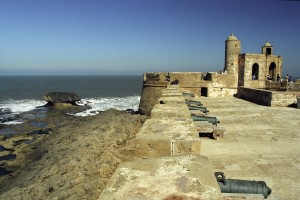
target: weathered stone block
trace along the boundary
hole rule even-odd
[[[163,135],[175,136],[178,138],[181,136],[183,139],[185,136],[189,136],[197,138],[197,131],[194,122],[191,118],[183,119],[159,119],[155,118],[157,119],[148,119],[146,120],[138,134],[142,134]]]
[[[182,96],[176,96],[172,97],[161,97],[158,101],[158,103],[163,104],[186,104],[185,98]]]
[[[215,127],[213,127],[213,138],[216,139],[223,139],[224,138],[225,128]]]
[[[136,157],[143,158],[152,158],[166,156],[170,156],[171,154],[171,147],[170,138],[169,138],[165,136],[150,135],[146,135],[142,134],[143,135],[138,135],[136,138]]]
[[[151,118],[167,119],[182,118],[190,118],[191,115],[187,105],[183,104],[156,104],[153,108],[151,112]]]
[[[180,155],[187,154],[185,155],[194,154],[200,154],[201,146],[201,141],[197,131],[193,124],[192,119],[182,120],[175,120],[151,119],[147,119],[140,131],[136,137],[136,156],[140,158],[150,158],[163,156]]]
[[[143,158],[155,158],[165,156],[179,155],[183,155],[200,154],[201,146],[201,142],[200,138],[193,138],[189,136],[187,136],[183,139],[184,138],[173,138],[172,136],[164,135],[151,135],[141,134],[136,136],[136,157]]]
[[[179,96],[183,96],[183,95],[181,91],[174,90],[176,91],[170,91],[164,90],[163,92],[162,90],[162,95],[160,96],[165,97]]]
[[[174,199],[190,200],[193,199],[221,200],[222,196],[213,172],[211,171],[212,167],[207,157],[195,155],[191,156],[181,156],[163,157],[156,159],[144,159],[121,163],[113,175],[98,199],[105,200],[114,200],[118,199],[129,200],[139,200]]]

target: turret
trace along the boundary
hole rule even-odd
[[[240,53],[241,48],[241,44],[239,40],[232,34],[227,38],[227,39],[225,42],[225,70],[226,70],[228,74],[233,74],[238,73],[238,56]]]
[[[272,55],[273,53],[273,47],[267,40],[266,42],[262,47],[262,54],[268,55]]]

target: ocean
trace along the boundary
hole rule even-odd
[[[93,115],[105,110],[112,108],[119,110],[124,110],[129,109],[138,110],[143,80],[143,76],[102,76],[0,76],[0,123],[5,124],[15,124],[22,123],[22,120],[6,120],[8,116],[27,112],[35,109],[38,107],[46,104],[43,98],[44,95],[49,92],[73,92],[80,96],[82,100],[77,104],[80,105],[86,104],[91,108],[75,115],[85,117],[83,116]]]

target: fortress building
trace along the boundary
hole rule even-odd
[[[281,87],[280,82],[277,82],[277,75],[282,77],[282,57],[277,55],[273,55],[274,50],[272,45],[267,41],[262,47],[261,54],[245,53],[241,55],[241,43],[232,33],[225,42],[225,65],[224,69],[222,73],[208,73],[206,80],[211,82],[207,89],[207,96],[224,96],[233,95],[237,93],[238,87],[247,87],[259,89],[263,89],[272,87],[277,88]],[[270,79],[272,82],[271,84]]]
[[[149,113],[159,97],[162,89],[166,88],[167,85],[172,84],[179,84],[184,91],[191,92],[197,96],[216,97],[237,96],[263,105],[272,106],[276,105],[285,106],[291,105],[294,100],[295,94],[291,94],[291,97],[285,97],[291,93],[284,92],[285,98],[281,102],[276,96],[283,95],[273,91],[286,90],[288,85],[287,81],[281,81],[282,77],[282,57],[278,55],[274,55],[274,47],[267,41],[261,48],[261,54],[247,53],[241,53],[241,42],[232,33],[225,41],[225,61],[224,69],[218,72],[153,72],[144,74],[144,82],[140,105],[140,112],[145,114]],[[277,81],[277,76],[281,78]]]
[[[277,75],[282,77],[282,57],[277,55],[273,55],[273,46],[267,41],[262,47],[261,54],[254,54],[250,53],[240,54],[241,47],[241,43],[232,33],[225,42],[225,69],[232,79],[237,87],[242,86],[254,88],[266,88],[266,84],[270,83],[265,81],[269,79],[273,81],[273,82],[277,82]]]

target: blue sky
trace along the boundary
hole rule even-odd
[[[268,40],[274,47],[274,54],[283,56],[283,73],[300,77],[300,66],[298,62],[300,48],[300,1],[277,1],[265,0],[259,1],[237,0],[114,0],[0,0],[0,75],[63,75],[140,74],[144,72],[161,71],[218,71],[224,68],[224,48],[226,39],[232,32],[242,42],[242,53],[260,53],[262,45]]]

